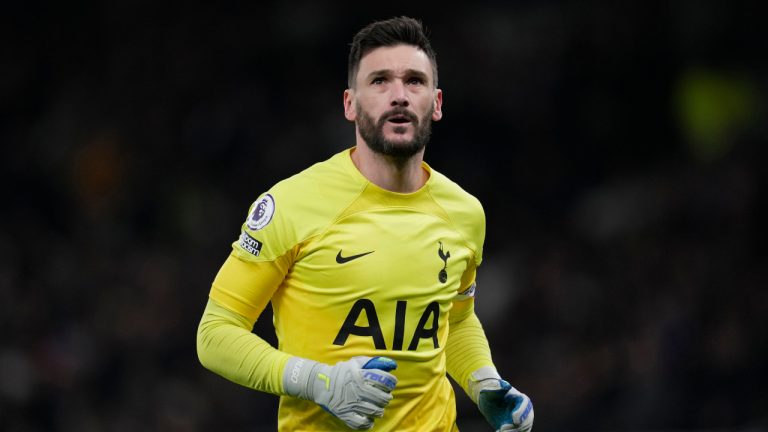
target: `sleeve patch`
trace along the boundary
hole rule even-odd
[[[255,202],[246,222],[248,228],[255,231],[262,229],[270,223],[275,212],[275,203],[274,198],[269,194],[267,194],[259,200]]]
[[[251,237],[247,232],[243,231],[241,233],[239,244],[242,249],[255,256],[259,256],[263,243]]]

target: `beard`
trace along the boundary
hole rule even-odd
[[[431,121],[432,109],[421,119],[405,108],[398,107],[386,112],[376,121],[357,104],[356,109],[359,115],[356,123],[361,136],[370,149],[376,153],[397,159],[404,160],[408,159],[424,149],[431,135]],[[404,116],[410,121],[414,128],[413,138],[409,141],[397,141],[389,140],[384,137],[383,128],[389,118],[396,115]],[[406,129],[405,125],[401,126],[396,125],[393,129],[395,133],[400,134],[405,133]]]

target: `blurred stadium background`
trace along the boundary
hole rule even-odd
[[[479,274],[478,306],[502,374],[534,398],[537,431],[768,430],[768,272],[766,171],[768,32],[757,2],[670,1],[482,1],[456,5],[292,2],[259,4],[244,2],[219,6],[165,5],[147,1],[81,2],[14,2],[3,5],[0,80],[0,175],[3,201],[0,230],[0,431],[274,431],[277,399],[232,385],[200,367],[195,354],[195,331],[213,277],[228,253],[251,202],[271,184],[353,144],[353,128],[341,116],[348,44],[355,31],[372,20],[405,14],[424,19],[438,54],[446,117],[436,127],[425,159],[482,200],[488,217],[486,260]],[[467,398],[459,395],[459,424],[465,432],[488,430]],[[274,342],[268,315],[257,324],[257,331]]]

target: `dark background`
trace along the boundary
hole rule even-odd
[[[372,20],[404,14],[423,18],[438,53],[445,118],[436,124],[425,160],[482,200],[488,217],[485,261],[479,272],[477,304],[501,374],[534,399],[537,431],[767,430],[768,424],[768,250],[763,226],[768,217],[766,161],[767,25],[755,2],[637,1],[478,1],[460,5],[292,2],[279,5],[244,2],[213,7],[149,2],[11,2],[1,13],[0,122],[2,201],[0,228],[0,431],[157,431],[274,430],[277,398],[238,387],[200,367],[195,351],[195,332],[213,277],[226,256],[252,201],[272,184],[353,144],[353,126],[343,119],[347,48],[354,32]],[[459,424],[465,432],[490,430],[465,396],[459,394]],[[274,342],[268,315],[257,322],[257,332]]]

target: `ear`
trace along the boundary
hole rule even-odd
[[[443,97],[441,89],[435,89],[435,98],[433,103],[433,107],[432,120],[434,121],[438,121],[443,117],[442,108],[442,103]]]
[[[344,114],[346,119],[350,121],[356,121],[356,108],[354,102],[354,90],[346,89],[344,92],[343,100],[344,104]]]

